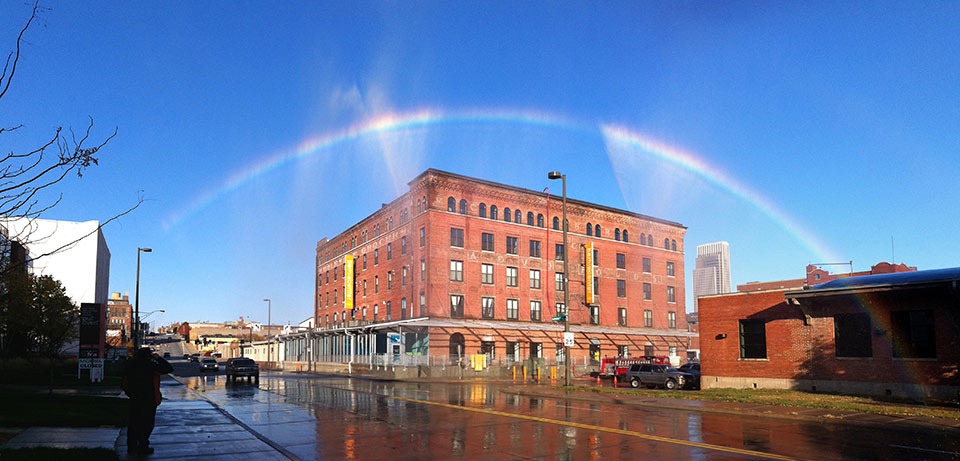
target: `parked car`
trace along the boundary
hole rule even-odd
[[[199,362],[200,358],[199,353],[194,353],[189,355],[189,361],[192,362]]]
[[[239,377],[251,378],[257,382],[259,379],[259,365],[253,360],[246,357],[235,357],[227,360],[225,368],[228,383],[229,382],[234,381]]]
[[[700,363],[694,362],[689,362],[679,367],[679,371],[691,374],[693,377],[693,379],[690,387],[697,389],[701,388],[700,387],[701,375]]]
[[[164,353],[163,351],[163,358],[171,358],[171,353],[169,351],[165,351]]]
[[[628,370],[625,377],[630,381],[631,387],[638,388],[643,385],[649,388],[659,387],[663,387],[669,390],[688,387],[693,380],[693,375],[681,371],[673,367],[667,365],[653,364],[633,364]]]
[[[208,371],[213,371],[215,372],[219,370],[219,365],[215,358],[209,357],[204,357],[200,359],[199,366],[201,372]]]

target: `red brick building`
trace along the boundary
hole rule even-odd
[[[387,356],[427,358],[430,364],[446,364],[474,354],[485,354],[496,363],[535,359],[551,363],[562,358],[562,323],[550,320],[563,312],[563,289],[570,288],[570,330],[575,333],[576,344],[571,350],[574,366],[594,364],[601,356],[674,355],[684,357],[692,334],[687,333],[684,300],[684,226],[677,223],[567,198],[568,248],[563,248],[560,224],[562,197],[430,169],[409,182],[409,191],[335,237],[319,241],[316,248],[316,280],[315,313],[318,336],[309,347],[321,356]],[[585,281],[584,249],[593,244],[595,305],[584,304]],[[564,286],[563,255],[570,256],[568,286]],[[350,271],[348,259],[353,257],[354,270]]]
[[[873,275],[903,272],[916,271],[918,268],[900,264],[893,264],[885,262],[881,262],[871,267],[870,271],[843,273],[832,273],[823,269],[820,265],[812,264],[806,266],[806,274],[805,278],[763,282],[750,282],[737,286],[738,292],[786,289],[800,289],[842,278],[867,275]]]
[[[960,389],[960,268],[938,270],[896,272],[840,278],[810,287],[756,291],[701,297],[700,302],[702,387],[765,388],[782,388],[871,395],[893,395],[911,398],[933,397],[954,399]]]

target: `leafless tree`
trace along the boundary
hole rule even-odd
[[[91,116],[85,130],[78,134],[69,128],[57,127],[50,136],[37,142],[37,147],[20,151],[4,149],[3,138],[22,128],[22,124],[0,125],[0,173],[0,220],[24,219],[29,220],[37,219],[60,203],[63,194],[55,194],[57,185],[67,177],[75,174],[80,179],[87,168],[98,165],[98,152],[117,135],[117,129],[103,139],[98,140],[90,139],[94,123]],[[20,60],[25,35],[40,15],[45,9],[35,2],[29,18],[19,32],[13,50],[8,53],[0,79],[0,107],[14,80]],[[138,196],[136,203],[130,208],[101,222],[99,227],[87,235],[92,235],[105,225],[135,210],[144,200]],[[66,249],[88,236],[84,236],[47,254],[29,256],[34,260]],[[0,260],[0,274],[17,269],[16,265]],[[11,235],[7,237],[29,246],[30,235]],[[53,190],[54,195],[46,194]],[[34,226],[22,226],[29,229]]]

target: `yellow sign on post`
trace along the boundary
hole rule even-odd
[[[343,278],[344,280],[344,301],[346,310],[352,310],[354,307],[354,291],[355,287],[354,278],[354,259],[353,255],[345,255],[344,272]]]
[[[584,263],[585,269],[584,285],[585,287],[585,304],[590,305],[596,304],[595,299],[594,286],[593,282],[594,278],[593,244],[594,243],[588,241],[585,245]]]

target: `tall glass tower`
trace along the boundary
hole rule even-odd
[[[697,255],[693,272],[694,311],[698,313],[698,300],[699,296],[727,293],[731,292],[730,264],[729,247],[728,242],[717,242],[697,246]]]

